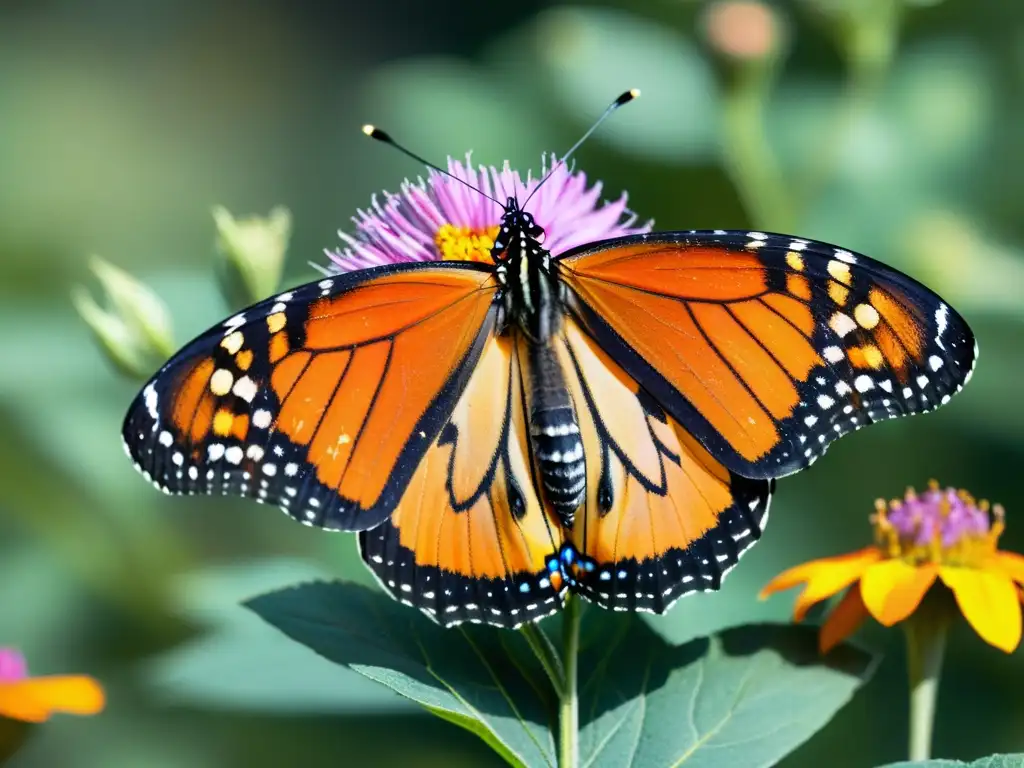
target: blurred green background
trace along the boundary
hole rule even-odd
[[[1007,506],[1006,548],[1024,551],[1022,356],[1024,261],[1024,4],[1002,0],[793,0],[772,5],[773,21],[685,0],[583,3],[386,0],[361,4],[163,0],[8,0],[0,5],[0,626],[0,644],[20,646],[36,673],[89,672],[107,685],[110,706],[96,719],[60,718],[37,730],[14,764],[110,768],[366,764],[479,765],[495,762],[481,742],[285,641],[236,605],[238,599],[304,578],[332,574],[368,583],[351,536],[304,529],[273,510],[228,499],[167,499],[137,476],[120,449],[119,422],[138,385],[112,371],[70,306],[69,288],[90,281],[86,258],[97,253],[153,285],[173,311],[176,341],[182,343],[228,313],[213,278],[213,204],[247,215],[287,204],[295,219],[284,284],[305,282],[356,208],[420,169],[360,135],[359,125],[372,120],[433,160],[474,150],[474,161],[538,168],[541,151],[566,149],[613,96],[633,85],[645,91],[580,150],[576,162],[614,198],[626,188],[632,208],[664,229],[753,227],[839,242],[908,271],[941,293],[968,318],[980,339],[981,365],[966,391],[935,415],[886,423],[842,441],[809,472],[781,481],[766,534],[718,594],[690,597],[652,626],[677,640],[740,622],[788,618],[792,593],[760,604],[755,593],[776,572],[795,563],[867,545],[872,501],[936,477]],[[1024,750],[1024,651],[1006,657],[961,625],[955,630],[940,695],[935,755],[961,758]],[[787,759],[786,766],[869,766],[905,756],[905,666],[901,634],[871,626],[859,637],[887,654],[877,675],[822,733]]]

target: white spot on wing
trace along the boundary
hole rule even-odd
[[[830,363],[837,363],[843,360],[845,355],[841,348],[837,346],[828,346],[823,349],[823,357]]]
[[[254,381],[249,376],[244,376],[236,381],[232,389],[233,393],[247,402],[252,402],[257,392],[257,387]]]
[[[854,386],[858,392],[866,392],[874,388],[874,383],[870,376],[861,373],[854,381]]]

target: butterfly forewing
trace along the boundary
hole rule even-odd
[[[878,420],[928,411],[948,401],[969,379],[976,356],[974,337],[964,320],[930,290],[903,274],[859,254],[822,243],[754,232],[691,232],[642,235],[596,244],[566,254],[559,262],[564,281],[571,288],[573,311],[601,346],[720,461],[736,473],[757,478],[781,477],[810,465],[836,438]]]
[[[167,493],[243,495],[276,505],[306,524],[357,531],[381,523],[396,505],[420,460],[445,424],[496,322],[495,287],[488,270],[480,267],[419,264],[357,272],[307,285],[251,307],[200,336],[171,360],[144,388],[126,416],[123,435],[130,456],[150,480]]]

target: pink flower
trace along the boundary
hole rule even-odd
[[[341,272],[392,263],[440,260],[490,261],[490,253],[503,211],[501,206],[457,181],[431,170],[427,181],[404,182],[399,194],[386,193],[383,203],[374,197],[370,210],[360,210],[354,219],[356,235],[338,232],[346,247],[327,253],[335,270]],[[593,241],[649,231],[650,223],[635,227],[636,216],[626,208],[626,194],[612,202],[600,203],[601,183],[588,186],[584,173],[575,173],[563,164],[557,167],[526,207],[545,232],[544,246],[554,255]],[[500,171],[493,167],[472,168],[468,153],[464,164],[449,158],[448,171],[501,202],[515,196],[522,205],[540,182],[528,176],[526,183],[507,165]],[[556,157],[542,157],[542,178]]]
[[[28,722],[44,722],[54,713],[89,715],[101,712],[105,704],[104,691],[98,682],[90,677],[81,675],[29,677],[26,663],[22,653],[10,648],[0,648],[0,716]]]

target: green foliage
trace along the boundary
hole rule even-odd
[[[4,764],[7,760],[20,750],[33,731],[37,726],[22,722],[0,717],[0,765]]]
[[[580,763],[589,766],[715,765],[756,766],[775,763],[824,725],[870,675],[874,665],[870,655],[848,646],[819,660],[814,630],[789,626],[759,625],[737,628],[681,645],[671,645],[639,618],[592,609],[584,617],[580,655]],[[520,634],[473,626],[445,630],[376,591],[340,582],[313,582],[265,594],[247,602],[248,607],[295,640],[480,736],[511,764],[525,766],[554,765],[557,702],[540,665]],[[546,622],[545,629],[559,625],[559,618]]]
[[[907,761],[889,764],[881,768],[1020,768],[1024,767],[1024,754],[997,754],[970,762],[940,759],[912,762]]]
[[[182,579],[173,595],[176,614],[193,625],[205,627],[207,631],[147,664],[145,678],[151,690],[162,698],[183,705],[199,706],[222,711],[236,709],[271,714],[407,714],[413,707],[399,697],[348,670],[333,665],[282,635],[238,603],[259,593],[292,584],[328,576],[330,572],[307,561],[283,558],[271,558],[208,568]]]
[[[533,3],[254,4],[244,15],[224,0],[142,7],[127,0],[92,3],[0,3],[0,168],[0,562],[0,641],[25,649],[35,670],[95,673],[109,689],[111,707],[98,719],[58,718],[36,729],[16,761],[19,768],[219,768],[223,765],[336,767],[340,759],[362,764],[479,765],[490,756],[474,736],[441,726],[374,681],[321,659],[236,606],[245,597],[311,577],[367,578],[350,536],[307,531],[269,510],[222,499],[165,500],[135,475],[119,446],[118,427],[137,385],[117,379],[67,299],[71,286],[91,279],[87,253],[100,252],[154,289],[170,306],[179,343],[223,318],[227,309],[215,288],[210,206],[220,201],[233,211],[266,211],[282,200],[296,216],[283,282],[305,280],[372,194],[421,173],[408,159],[368,145],[358,126],[375,121],[435,162],[473,150],[475,161],[537,165],[540,151],[564,150],[608,99],[631,85],[645,92],[580,150],[576,162],[611,198],[628,189],[631,208],[664,228],[782,226],[751,202],[749,168],[724,167],[721,121],[728,84],[704,38],[704,2],[569,0],[548,11]],[[685,641],[746,621],[788,619],[788,597],[758,604],[753,596],[769,577],[793,563],[862,545],[869,503],[933,476],[1001,501],[1008,507],[1005,547],[1024,552],[1019,466],[1024,453],[1024,409],[1020,409],[1024,148],[1020,140],[1023,4],[996,0],[911,3],[880,21],[862,15],[891,0],[795,0],[771,4],[788,29],[788,47],[761,98],[765,144],[782,180],[765,194],[793,207],[796,233],[854,247],[913,273],[963,311],[979,334],[982,361],[967,391],[935,415],[878,426],[846,440],[810,471],[780,482],[769,529],[718,594],[689,598],[653,624],[660,633]],[[995,653],[965,632],[953,635],[940,695],[935,754],[965,756],[1024,750],[1024,663]],[[891,651],[884,668],[825,729],[782,761],[783,767],[881,765],[906,753],[904,651],[898,634],[868,627],[866,639]],[[157,360],[131,367],[151,374]]]

